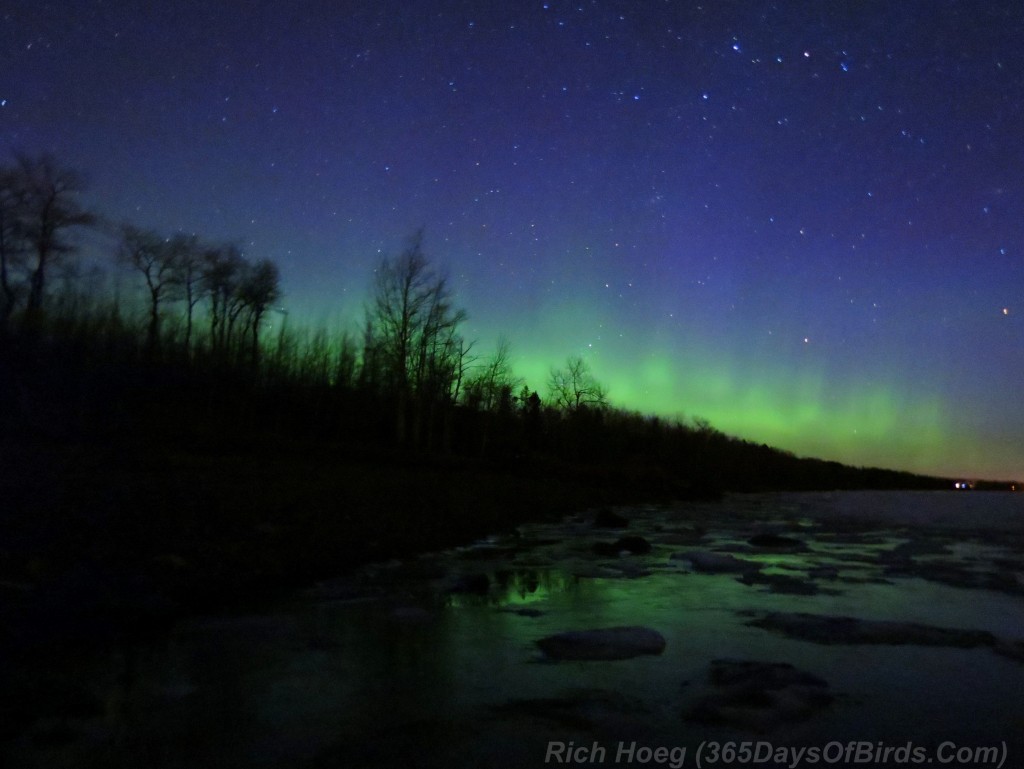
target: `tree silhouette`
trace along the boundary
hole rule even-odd
[[[233,245],[209,248],[204,251],[202,267],[202,284],[205,292],[210,298],[210,336],[213,349],[223,352],[227,351],[234,322],[237,317],[237,289],[244,262],[240,251]]]
[[[203,283],[203,253],[196,237],[179,233],[172,237],[169,245],[175,255],[174,259],[175,275],[174,282],[185,304],[186,324],[184,347],[187,356],[191,353],[195,308],[205,294]]]
[[[506,337],[501,337],[494,352],[479,368],[479,372],[471,378],[466,387],[466,400],[472,405],[484,411],[491,411],[497,409],[502,405],[511,406],[512,395],[523,380],[515,375],[511,365],[511,345]]]
[[[0,167],[0,292],[0,331],[6,332],[9,320],[17,305],[21,291],[14,274],[24,268],[23,259],[25,252],[25,245],[21,237],[21,221],[23,202],[23,192],[19,184],[16,169],[8,167]]]
[[[269,260],[264,259],[253,265],[244,264],[237,288],[238,304],[248,312],[247,324],[251,337],[251,345],[250,352],[253,365],[258,364],[259,352],[258,338],[260,324],[268,308],[280,298],[280,274],[276,264]]]
[[[143,276],[149,296],[149,320],[147,328],[147,348],[152,352],[158,348],[160,340],[160,317],[161,303],[168,299],[168,294],[177,285],[180,278],[180,271],[177,263],[180,252],[175,243],[153,231],[140,229],[127,224],[122,227],[121,235],[120,258],[136,270]]]
[[[480,453],[487,453],[493,440],[500,441],[504,437],[509,443],[515,430],[514,407],[516,388],[523,384],[523,380],[515,375],[511,365],[511,346],[507,338],[501,336],[493,353],[481,363],[474,366],[476,372],[466,384],[463,402],[471,409],[480,413],[478,423]]]
[[[76,251],[75,247],[67,238],[68,231],[78,227],[94,225],[96,216],[82,208],[77,196],[86,189],[84,180],[76,171],[60,167],[50,155],[33,158],[19,154],[13,180],[19,197],[17,235],[24,240],[30,258],[25,318],[30,324],[40,315],[44,298],[48,270],[65,255]]]
[[[458,393],[463,361],[468,349],[456,331],[465,318],[464,311],[453,308],[451,292],[444,277],[434,272],[423,252],[423,230],[414,234],[405,250],[395,259],[385,259],[376,270],[371,299],[367,311],[365,356],[373,367],[373,375],[382,379],[383,388],[394,400],[396,409],[395,438],[400,445],[407,443],[408,411],[412,408],[413,444],[417,443],[425,411],[430,412],[439,402],[449,406]]]
[[[607,403],[607,397],[604,388],[593,376],[585,360],[579,355],[569,357],[564,368],[551,370],[549,381],[549,389],[552,400],[557,407],[574,413],[584,407],[604,407]]]

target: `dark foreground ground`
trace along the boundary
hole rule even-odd
[[[759,766],[788,767],[826,763],[889,766],[909,761],[881,757],[883,749],[915,750],[914,758],[949,766],[1018,765],[1022,753],[1019,697],[1024,646],[1018,619],[1024,585],[1019,496],[946,492],[831,492],[814,494],[728,495],[720,501],[600,508],[488,537],[466,547],[370,565],[297,591],[252,591],[250,605],[223,606],[179,621],[151,640],[102,635],[106,649],[65,648],[33,656],[34,666],[8,670],[5,692],[13,694],[6,754],[14,766],[317,767],[540,767],[553,743],[606,747],[606,759],[567,761],[568,765],[670,766],[651,757],[615,758],[620,745],[676,750],[675,766],[694,766],[702,744],[707,765],[752,766],[749,760],[712,761],[711,745],[758,746]],[[797,751],[828,747],[832,759],[795,761]],[[871,748],[855,762],[835,758],[848,745]],[[90,626],[79,612],[80,634]]]
[[[362,566],[468,543],[485,536],[506,533],[524,523],[558,521],[570,512],[628,503],[657,502],[715,496],[713,484],[682,481],[660,467],[634,463],[567,462],[552,454],[481,459],[410,455],[361,446],[352,438],[342,441],[289,438],[265,431],[211,435],[212,429],[173,432],[165,416],[152,426],[108,427],[100,440],[85,441],[86,430],[34,441],[0,435],[0,742],[23,736],[32,725],[104,713],[107,706],[77,684],[74,672],[95,656],[165,637],[182,618],[257,607],[317,581],[354,573]],[[60,742],[64,733],[58,728],[43,739]]]
[[[305,584],[322,577],[343,574],[363,564],[456,545],[530,521],[549,520],[574,509],[639,500],[693,495],[688,486],[668,484],[663,478],[606,469],[512,462],[506,465],[460,460],[431,460],[394,455],[357,457],[328,445],[279,445],[197,451],[80,445],[3,446],[0,491],[6,510],[0,522],[0,580],[6,613],[21,603],[37,603],[44,594],[63,602],[69,625],[76,610],[85,608],[90,587],[100,601],[89,610],[94,620],[130,619],[137,632],[147,619],[158,623],[164,614],[195,610]]]
[[[359,456],[326,444],[222,444],[215,448],[161,447],[128,442],[96,444],[54,442],[31,445],[7,443],[0,450],[0,687],[0,737],[13,737],[39,716],[91,707],[63,684],[50,691],[40,683],[56,657],[85,656],[164,634],[181,617],[259,602],[322,578],[347,574],[366,564],[457,545],[531,521],[553,520],[573,510],[652,497],[687,496],[692,490],[652,475],[524,461],[503,464],[379,455]]]

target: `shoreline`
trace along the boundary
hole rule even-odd
[[[889,667],[905,675],[904,663],[936,690],[931,697],[918,692],[918,678],[904,680],[903,696],[925,708],[938,701],[945,681],[925,674],[959,663],[970,680],[1009,686],[1022,658],[1010,607],[1018,605],[1024,588],[999,576],[1019,570],[1024,534],[1019,524],[1010,531],[919,527],[912,522],[917,512],[963,498],[956,495],[827,493],[729,494],[723,501],[614,508],[625,524],[593,509],[424,557],[386,562],[302,591],[182,620],[166,636],[108,647],[91,662],[88,651],[39,660],[45,664],[8,679],[7,739],[29,728],[33,743],[17,740],[20,750],[62,756],[60,743],[33,747],[34,739],[59,740],[54,714],[70,724],[69,755],[86,755],[95,747],[81,736],[109,712],[102,691],[124,691],[154,709],[143,725],[126,711],[127,724],[158,744],[176,745],[174,735],[195,728],[234,757],[263,741],[287,751],[297,722],[290,711],[278,711],[270,736],[242,725],[226,734],[203,724],[266,707],[273,691],[304,692],[291,706],[315,720],[323,750],[310,766],[346,760],[380,767],[433,748],[491,751],[509,735],[529,736],[521,746],[528,757],[549,739],[608,738],[622,730],[645,743],[674,736],[690,746],[705,738],[739,739],[747,723],[705,724],[727,692],[715,684],[714,670],[734,658],[757,660],[756,675],[820,676],[822,702],[793,714],[758,709],[758,699],[739,699],[740,715],[773,730],[767,740],[814,745],[830,734],[887,738],[889,726],[860,701],[889,703]],[[569,631],[628,625],[653,628],[669,641],[663,651],[631,661],[538,664],[538,640]],[[419,724],[428,726],[388,753],[374,728],[400,732]],[[643,537],[652,550],[610,554],[594,544]],[[423,679],[457,687],[436,703]],[[924,738],[920,718],[891,733]],[[233,705],[221,696],[240,687],[246,704]],[[883,666],[865,681],[863,658]],[[432,703],[427,710],[392,706],[421,701]],[[894,516],[880,521],[877,501]]]
[[[670,477],[662,468],[589,465],[534,457],[505,461],[428,457],[386,452],[359,455],[346,445],[313,442],[285,444],[267,442],[242,449],[238,443],[199,451],[169,444],[160,447],[125,444],[1,444],[0,456],[7,471],[2,494],[12,503],[2,524],[5,544],[0,550],[0,600],[15,627],[9,648],[82,642],[103,625],[116,637],[157,633],[178,618],[246,603],[349,573],[367,564],[442,550],[508,532],[522,524],[549,522],[577,512],[615,506],[720,499],[726,490],[700,487]]]

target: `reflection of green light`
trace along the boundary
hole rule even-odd
[[[516,572],[506,586],[503,598],[505,603],[515,606],[521,606],[546,601],[554,594],[562,593],[570,591],[575,582],[574,578],[564,572],[548,570],[540,572]]]
[[[554,595],[570,592],[576,587],[577,580],[573,575],[557,570],[534,570],[529,569],[499,575],[491,575],[491,589],[486,598],[476,595],[450,594],[447,601],[448,606],[457,608],[488,603],[512,607],[521,607],[548,601]]]

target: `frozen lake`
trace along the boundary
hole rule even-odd
[[[381,564],[324,584],[251,614],[197,618],[181,623],[161,643],[120,651],[76,674],[107,704],[104,716],[33,728],[67,730],[67,740],[25,739],[14,745],[11,759],[22,766],[305,767],[378,766],[543,766],[551,743],[607,748],[580,765],[659,766],[653,754],[616,754],[619,744],[673,748],[677,765],[695,766],[695,752],[709,741],[752,741],[771,746],[822,747],[834,741],[870,741],[876,746],[920,746],[932,758],[941,743],[1006,749],[1008,767],[1024,763],[1024,494],[966,492],[733,495],[720,502],[582,513],[557,524],[520,527],[516,535],[402,563]],[[535,642],[560,633],[622,626],[647,627],[664,637],[664,651],[625,659],[586,661],[548,659]],[[762,663],[760,684],[729,688],[720,681],[724,660]],[[797,675],[796,684],[765,681],[765,670]]]

